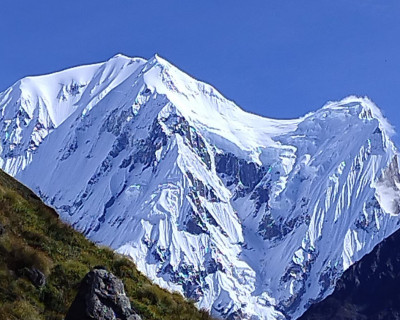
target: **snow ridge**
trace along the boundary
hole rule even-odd
[[[25,78],[0,94],[1,132],[0,167],[30,187],[59,212],[62,218],[96,242],[107,245],[131,257],[145,274],[162,286],[182,293],[219,317],[231,319],[296,319],[313,303],[322,299],[331,292],[336,279],[353,263],[372,250],[374,246],[399,228],[400,195],[400,176],[396,149],[389,137],[395,132],[377,107],[368,98],[350,97],[338,102],[329,102],[321,109],[294,120],[274,120],[247,113],[207,84],[197,81],[157,55],[148,60],[117,55],[105,63],[71,69],[50,75]]]

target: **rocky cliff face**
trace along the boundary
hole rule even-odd
[[[98,267],[88,273],[82,281],[79,291],[64,320],[142,320],[132,308],[129,299],[126,295],[122,281],[103,268]]]
[[[381,241],[399,228],[399,193],[397,151],[390,139],[392,129],[376,106],[366,98],[350,97],[338,102],[330,102],[319,110],[294,120],[273,120],[246,113],[210,86],[195,80],[157,56],[148,61],[118,56],[103,64],[36,78],[21,81],[0,95],[3,132],[9,133],[3,140],[0,154],[1,166],[29,186],[58,211],[63,219],[92,239],[131,257],[142,271],[160,285],[182,293],[217,316],[250,319],[273,319],[296,318],[312,304],[329,294],[340,275]],[[34,124],[38,122],[46,128],[33,151],[26,142],[37,135]],[[46,89],[50,78],[61,87]],[[19,112],[26,116],[18,118]]]
[[[368,254],[349,268],[337,282],[334,292],[324,300],[312,306],[300,319],[303,320],[326,320],[330,319],[345,320],[371,320],[400,319],[400,232],[398,231],[375,247],[372,252]]]

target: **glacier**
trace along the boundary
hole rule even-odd
[[[157,55],[148,60],[117,55],[103,63],[78,67],[47,75],[24,78],[0,94],[1,130],[0,167],[32,189],[48,204],[56,209],[62,219],[97,243],[108,246],[133,259],[141,271],[161,286],[183,294],[217,317],[228,319],[296,319],[310,306],[330,294],[342,273],[400,227],[400,178],[397,149],[391,140],[394,131],[377,106],[369,98],[352,96],[326,105],[298,119],[284,120],[270,119],[246,112],[209,85],[196,80]]]

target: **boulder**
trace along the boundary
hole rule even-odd
[[[78,293],[67,314],[65,320],[142,320],[132,308],[129,299],[126,295],[122,281],[103,267],[97,267],[86,275],[81,284]]]
[[[24,268],[23,273],[32,283],[35,287],[39,288],[44,286],[46,283],[46,277],[41,271],[34,267],[30,267],[32,268]]]

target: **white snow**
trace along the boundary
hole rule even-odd
[[[350,97],[338,102],[329,102],[321,109],[294,120],[273,120],[245,112],[211,86],[193,79],[159,56],[147,60],[118,55],[104,63],[70,69],[49,75],[25,78],[0,94],[1,120],[0,166],[34,190],[60,213],[61,217],[94,241],[109,246],[133,259],[140,270],[162,286],[196,299],[198,305],[221,317],[235,313],[244,319],[294,319],[301,315],[313,300],[323,298],[333,290],[333,284],[346,268],[370,251],[379,242],[399,228],[400,180],[396,149],[390,139],[393,129],[376,106],[368,98]]]

